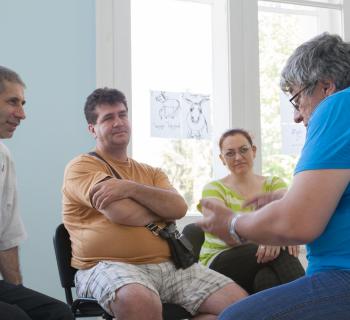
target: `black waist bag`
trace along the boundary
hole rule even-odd
[[[172,222],[163,228],[151,223],[145,226],[156,235],[159,236],[168,242],[169,248],[171,253],[171,257],[174,264],[177,269],[185,269],[193,265],[196,261],[193,251],[192,245],[186,237],[176,229],[176,224]]]

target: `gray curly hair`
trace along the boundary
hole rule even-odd
[[[330,80],[334,81],[337,92],[338,91],[350,86],[350,43],[344,42],[340,36],[327,33],[322,33],[299,46],[288,59],[281,73],[280,86],[283,92],[291,92],[294,87],[307,87],[305,92],[308,96],[312,93],[318,81],[326,80]]]

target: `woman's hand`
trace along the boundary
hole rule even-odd
[[[296,246],[288,246],[288,250],[289,254],[297,258],[299,256],[300,250],[300,246],[298,245],[294,245]]]
[[[297,245],[293,246],[284,247],[277,246],[273,246],[259,245],[258,249],[256,253],[257,261],[259,263],[265,263],[271,261],[275,259],[279,256],[281,248],[283,250],[284,250],[288,249],[288,253],[293,256],[297,258],[299,256],[300,250],[300,246]]]
[[[280,246],[273,246],[259,245],[258,249],[256,253],[257,261],[259,263],[266,263],[275,259],[279,256],[280,252]]]

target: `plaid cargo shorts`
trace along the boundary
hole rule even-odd
[[[167,262],[156,264],[146,264],[136,265],[118,262],[106,261],[101,261],[95,266],[89,269],[77,271],[75,278],[77,293],[79,297],[94,297],[104,309],[111,314],[113,314],[109,307],[110,302],[114,300],[116,290],[128,284],[136,283],[142,285],[156,293],[159,296],[162,303],[172,303],[180,305],[193,315],[196,314],[199,307],[204,301],[209,296],[216,291],[233,282],[231,279],[208,268],[197,263],[186,269],[176,269],[172,262]]]

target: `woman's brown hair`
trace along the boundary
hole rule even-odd
[[[253,146],[253,143],[252,138],[249,133],[245,130],[240,128],[233,128],[235,129],[230,129],[226,131],[222,134],[220,138],[219,143],[220,151],[222,148],[222,146],[224,139],[230,136],[235,136],[233,135],[239,134],[243,135],[248,141],[251,146]]]

